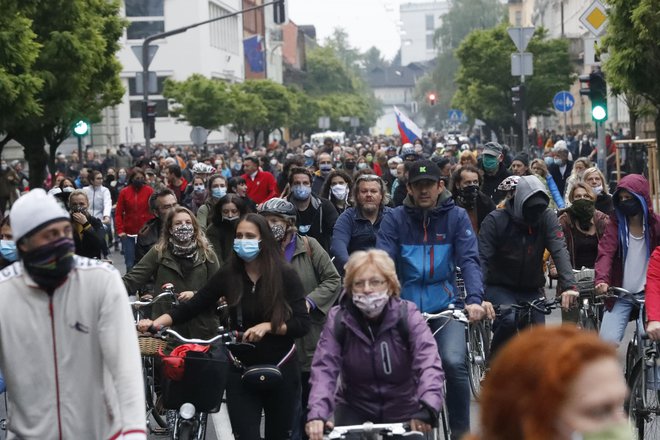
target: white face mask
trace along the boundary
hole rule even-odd
[[[597,195],[598,195],[603,191],[603,187],[602,185],[598,185],[600,186],[592,187],[593,192]]]
[[[373,292],[369,294],[361,294],[353,293],[352,300],[356,307],[368,318],[374,318],[380,315],[382,312],[389,299],[388,291],[383,291],[381,292]]]
[[[398,173],[397,174],[397,169],[389,169],[391,175],[395,177],[397,177]]]
[[[347,189],[348,189],[346,184],[339,184],[331,187],[331,190],[334,197],[339,200],[345,200],[348,192]]]

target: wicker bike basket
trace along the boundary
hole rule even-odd
[[[164,350],[166,348],[167,342],[161,339],[152,337],[147,335],[138,334],[138,340],[140,352],[142,356],[156,356],[160,350]]]

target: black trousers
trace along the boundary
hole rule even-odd
[[[301,392],[300,374],[298,360],[294,358],[280,367],[283,378],[282,382],[275,388],[267,391],[258,391],[242,385],[240,372],[232,367],[229,374],[226,391],[227,399],[227,407],[235,440],[259,440],[262,409],[265,415],[265,440],[286,440],[290,439],[295,407]]]

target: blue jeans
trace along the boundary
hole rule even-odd
[[[470,402],[471,392],[467,364],[467,351],[465,335],[465,324],[452,320],[437,319],[429,322],[432,333],[442,327],[434,336],[437,344],[446,380],[446,401],[449,419],[449,423],[452,434],[452,439],[459,439],[470,430]]]
[[[611,310],[604,312],[599,335],[604,340],[618,346],[623,338],[626,327],[630,319],[630,315],[637,305],[629,298],[623,297],[616,300]],[[636,298],[644,298],[644,292],[635,294]]]
[[[485,288],[485,299],[496,305],[509,305],[516,304],[520,302],[530,302],[543,296],[538,290],[534,290],[521,292],[512,290],[502,286],[497,286],[487,285]],[[491,344],[489,357],[492,359],[496,353],[507,341],[513,337],[522,326],[523,323],[516,323],[516,313],[513,312],[509,313],[505,313],[501,316],[497,317],[493,324],[493,338]],[[537,311],[532,311],[531,319],[533,324],[545,324],[545,315]]]
[[[126,235],[121,238],[122,249],[124,253],[124,257],[126,268],[127,273],[131,270],[135,263],[135,262],[136,237]]]

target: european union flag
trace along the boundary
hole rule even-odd
[[[256,73],[265,71],[265,54],[261,36],[257,35],[246,39],[244,39],[244,55],[250,67],[251,71]]]

